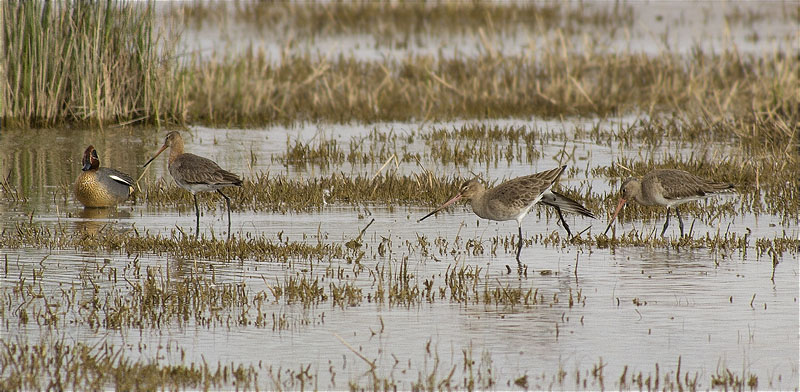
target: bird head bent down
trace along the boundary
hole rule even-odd
[[[641,182],[636,178],[631,177],[626,179],[622,184],[621,189],[621,194],[622,194],[614,213],[605,231],[604,232],[604,236],[608,232],[620,211],[628,200],[634,199],[637,195],[641,193]]]
[[[439,207],[425,216],[416,221],[419,222],[440,211],[461,199],[470,200],[475,196],[483,192],[486,189],[477,177],[463,183],[459,189],[459,193]]]

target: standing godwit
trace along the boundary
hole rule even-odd
[[[184,153],[184,142],[179,132],[173,131],[166,135],[164,144],[152,158],[145,163],[143,167],[147,166],[166,149],[170,148],[168,168],[171,175],[178,185],[192,194],[196,212],[196,238],[199,233],[199,223],[200,213],[196,193],[201,192],[217,191],[225,200],[228,213],[228,238],[230,238],[231,222],[229,197],[222,192],[221,188],[233,186],[241,186],[242,182],[238,176],[221,168],[212,160],[189,153]]]
[[[722,191],[734,188],[733,184],[707,180],[682,170],[672,169],[656,169],[639,178],[628,178],[622,184],[622,196],[604,234],[608,232],[625,203],[631,199],[644,206],[667,206],[667,216],[661,233],[663,237],[669,223],[670,208],[674,208],[680,226],[681,238],[684,234],[684,227],[678,206],[684,203],[709,197]]]
[[[129,196],[133,193],[133,179],[126,174],[111,168],[99,168],[100,162],[97,152],[91,144],[86,149],[83,155],[82,162],[82,172],[76,182],[74,190],[76,197],[85,207],[96,208],[110,207],[127,200]]]
[[[521,223],[533,205],[540,201],[555,208],[564,227],[571,236],[568,226],[563,219],[562,210],[575,213],[594,218],[593,214],[587,209],[575,201],[550,190],[566,168],[566,165],[554,169],[512,179],[487,190],[481,182],[476,178],[466,181],[461,187],[459,193],[437,209],[417,221],[419,222],[434,214],[461,199],[469,200],[474,213],[481,218],[498,221],[517,220],[519,237],[516,256],[518,267],[522,269],[520,258],[522,246],[522,236]]]

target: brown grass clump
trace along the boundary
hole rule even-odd
[[[302,39],[309,39],[336,34],[372,34],[380,43],[388,40],[406,42],[413,36],[470,33],[481,29],[487,32],[509,34],[520,28],[546,30],[562,28],[571,34],[593,27],[623,28],[632,26],[634,20],[633,7],[621,4],[610,7],[583,4],[576,6],[566,6],[556,3],[543,4],[525,3],[451,2],[306,2],[300,3],[278,2],[239,2],[233,3],[200,1],[169,7],[166,17],[182,19],[185,24],[197,28],[210,24],[237,23],[265,34],[288,35]]]
[[[363,61],[348,57],[313,58],[309,55],[292,55],[274,61],[261,52],[195,59],[188,68],[192,71],[187,90],[188,98],[193,104],[189,117],[192,122],[222,126],[252,126],[276,123],[291,124],[299,121],[356,122],[399,121],[442,121],[463,118],[551,117],[566,115],[589,115],[604,116],[643,112],[651,116],[664,112],[680,112],[690,117],[727,118],[742,113],[783,113],[794,117],[800,102],[800,91],[788,87],[800,84],[800,59],[780,53],[765,56],[743,55],[732,50],[711,56],[698,50],[688,57],[667,53],[652,56],[632,53],[610,54],[589,46],[579,54],[561,50],[554,41],[534,56],[504,55],[500,54],[446,59],[413,55],[401,60]]]
[[[347,177],[337,174],[333,174],[327,177],[308,179],[299,179],[282,175],[263,174],[255,178],[245,180],[241,188],[231,189],[228,194],[232,199],[232,209],[281,212],[294,211],[317,211],[323,207],[323,192],[327,192],[327,203],[340,203],[354,205],[379,203],[393,205],[435,204],[452,195],[464,179],[456,177],[437,178],[431,172],[407,176],[400,175],[357,176]],[[191,195],[174,185],[168,185],[162,181],[143,187],[144,197],[148,204],[157,205],[174,205],[192,209]],[[220,202],[215,195],[207,197],[198,196],[198,200],[212,208]]]
[[[4,390],[35,390],[54,389],[97,390],[113,388],[121,390],[154,390],[163,388],[180,389],[199,389],[222,388],[233,385],[250,390],[257,385],[258,372],[254,367],[241,365],[196,363],[171,365],[160,363],[159,359],[143,360],[130,356],[126,348],[106,344],[94,345],[62,338],[46,340],[36,344],[4,341],[0,347],[0,363],[4,364],[0,386]]]
[[[19,54],[5,57],[2,88],[4,126],[37,127],[70,124],[196,124],[243,127],[316,121],[332,122],[427,121],[520,117],[601,116],[642,113],[652,117],[658,113],[679,112],[693,118],[730,119],[746,113],[795,115],[798,109],[800,58],[780,51],[745,55],[731,47],[715,55],[696,49],[687,55],[664,52],[654,55],[626,52],[610,54],[599,39],[589,34],[580,47],[563,37],[573,24],[592,23],[609,28],[614,20],[630,21],[621,7],[589,11],[562,10],[556,6],[427,4],[405,3],[396,6],[368,3],[352,6],[335,4],[317,7],[290,5],[263,8],[266,20],[283,18],[288,14],[299,19],[293,28],[360,30],[371,15],[396,21],[397,29],[408,27],[412,19],[433,29],[449,25],[458,30],[476,20],[486,25],[486,35],[476,40],[477,54],[429,55],[410,54],[398,59],[362,60],[343,54],[327,57],[288,48],[276,59],[257,49],[236,53],[197,55],[179,63],[175,48],[176,36],[164,38],[154,33],[152,6],[124,2],[89,8],[78,3],[7,3],[3,5],[5,52]],[[520,54],[505,54],[486,36],[503,34],[506,19],[521,24],[538,23],[530,45],[537,48]],[[246,10],[240,17],[259,15],[262,5],[236,5]],[[553,24],[541,24],[554,13],[564,18]]]

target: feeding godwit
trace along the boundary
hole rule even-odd
[[[628,178],[622,184],[622,196],[604,234],[608,232],[619,212],[628,200],[634,200],[641,205],[648,206],[667,206],[667,216],[661,233],[663,237],[669,223],[670,208],[674,208],[680,226],[681,238],[684,234],[684,227],[678,206],[684,203],[709,197],[722,191],[734,188],[733,184],[707,180],[682,170],[672,169],[656,169],[639,178]]]
[[[566,168],[566,165],[558,168],[512,179],[487,190],[481,182],[476,178],[466,181],[461,187],[459,193],[437,209],[417,221],[421,221],[463,198],[469,200],[474,213],[481,218],[498,221],[517,220],[519,237],[516,256],[518,267],[522,268],[520,257],[522,246],[522,236],[521,223],[533,205],[540,201],[555,208],[564,227],[570,236],[569,227],[563,219],[562,210],[575,213],[594,218],[593,214],[580,204],[562,195],[550,190]]]
[[[133,179],[128,175],[117,170],[103,167],[99,168],[100,162],[97,152],[91,144],[86,149],[83,155],[82,162],[82,172],[78,178],[74,189],[76,197],[85,207],[97,208],[110,207],[127,200],[129,196],[133,193]]]
[[[199,223],[200,213],[196,193],[201,192],[217,191],[225,200],[228,213],[228,238],[230,238],[231,221],[230,212],[230,198],[222,192],[221,188],[233,186],[241,186],[242,182],[238,176],[221,168],[212,160],[189,153],[184,153],[184,142],[178,131],[172,131],[166,135],[164,144],[152,158],[145,163],[143,167],[147,166],[166,149],[170,148],[168,168],[171,175],[178,185],[192,194],[196,212],[196,238],[199,232]]]

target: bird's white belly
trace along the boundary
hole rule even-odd
[[[695,196],[682,198],[672,199],[667,199],[660,196],[657,200],[658,204],[666,206],[669,208],[675,207],[685,203],[704,199],[710,196],[708,195],[704,196]]]
[[[188,183],[181,181],[175,181],[181,188],[185,189],[193,194],[200,192],[213,192],[222,187],[218,185],[199,183]]]

